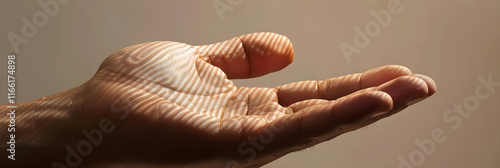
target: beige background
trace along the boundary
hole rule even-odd
[[[347,62],[339,47],[341,41],[352,45],[355,34],[353,28],[357,26],[363,29],[366,23],[375,20],[369,12],[387,9],[388,0],[351,0],[281,1],[248,0],[234,6],[223,14],[224,20],[220,19],[213,5],[214,0],[200,1],[162,1],[156,0],[142,1],[118,0],[108,1],[89,0],[71,2],[60,6],[59,11],[44,27],[40,27],[36,35],[25,44],[21,44],[17,53],[17,102],[27,101],[59,92],[80,85],[91,77],[106,56],[124,47],[143,42],[162,40],[177,41],[192,44],[202,44],[213,43],[251,32],[268,31],[284,34],[293,42],[295,50],[295,60],[290,66],[279,72],[255,79],[234,81],[239,86],[256,86],[271,87],[299,80],[319,80],[362,71],[386,64],[399,64],[407,66],[415,73],[422,73],[433,77],[438,85],[438,92],[431,98],[407,109],[401,113],[354,132],[349,133],[306,150],[290,154],[264,167],[399,167],[398,156],[408,159],[420,149],[413,141],[430,138],[433,129],[442,128],[448,138],[442,143],[436,144],[434,151],[422,158],[415,158],[420,162],[418,167],[446,167],[451,168],[488,167],[500,167],[500,86],[487,99],[479,101],[479,108],[470,112],[470,117],[462,118],[460,127],[455,130],[449,127],[455,123],[446,122],[442,115],[455,104],[463,104],[464,98],[475,94],[475,89],[480,83],[477,78],[491,74],[494,81],[500,81],[500,0],[401,0],[402,12],[393,15],[389,24],[381,30],[359,54],[353,54],[351,62]],[[35,13],[43,10],[35,0],[1,0],[0,8],[0,71],[6,71],[6,55],[14,51],[6,35],[11,32],[21,35],[22,17],[27,17],[30,21]],[[0,102],[6,105],[6,72],[0,78]],[[226,4],[226,0],[218,0]]]

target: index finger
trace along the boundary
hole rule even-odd
[[[360,73],[319,81],[304,81],[283,85],[276,88],[279,104],[285,107],[297,102],[309,99],[320,99],[333,100],[365,88],[377,86],[398,77],[412,74],[412,72],[406,67],[399,65],[388,65],[376,68]]]

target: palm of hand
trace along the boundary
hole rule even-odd
[[[405,72],[393,74],[361,87],[360,74],[351,75],[339,80],[332,79],[325,82],[300,82],[275,88],[236,88],[228,78],[243,78],[260,76],[281,69],[290,63],[293,57],[293,50],[290,43],[286,37],[270,33],[259,33],[240,37],[209,46],[192,46],[175,42],[154,42],[140,44],[125,48],[109,56],[103,63],[94,77],[86,85],[84,113],[91,120],[113,116],[119,133],[112,137],[123,143],[113,151],[122,158],[128,157],[143,161],[148,160],[173,164],[185,165],[189,163],[200,163],[220,167],[232,159],[245,162],[258,161],[247,165],[262,165],[292,151],[304,148],[329,139],[348,130],[331,131],[340,128],[334,122],[347,118],[340,114],[322,114],[334,107],[345,103],[341,97],[356,92],[358,101],[375,101],[371,111],[389,111],[394,103],[373,87],[409,73]],[[247,137],[262,136],[262,131],[271,128],[277,132],[267,133],[265,140],[268,146],[256,146],[260,154],[242,153],[241,146],[247,144]],[[347,87],[342,91],[335,91],[334,87],[342,87],[349,84],[349,79],[359,77],[355,87]],[[434,92],[425,87],[421,93],[409,93],[420,97],[426,97]],[[293,121],[285,130],[283,124],[289,121]],[[142,150],[147,150],[148,154],[137,154]],[[366,125],[366,120],[364,124],[349,129],[351,130]],[[433,85],[427,81],[422,85]],[[267,37],[268,41],[258,41]],[[326,101],[338,99],[336,102]],[[148,144],[143,144],[146,138]],[[358,119],[360,114],[353,119]],[[303,111],[297,115],[297,111]],[[307,115],[310,119],[304,119]]]
[[[272,120],[277,117],[284,115],[285,109],[278,104],[276,92],[269,88],[236,88],[226,76],[222,70],[208,63],[199,55],[195,49],[188,45],[174,42],[150,42],[152,43],[141,44],[127,48],[115,57],[111,56],[111,59],[121,59],[128,63],[120,63],[116,66],[111,66],[117,70],[103,70],[119,74],[122,77],[116,78],[116,83],[123,83],[130,94],[123,94],[117,99],[126,99],[134,105],[133,109],[139,113],[143,113],[152,119],[156,119],[169,123],[175,123],[183,127],[191,127],[197,134],[204,133],[208,136],[218,136],[226,125],[239,125],[238,129],[230,131],[241,131],[241,129],[253,129]],[[158,52],[147,52],[147,50],[155,50]],[[129,97],[137,97],[136,100]],[[115,60],[109,62],[120,62]]]
[[[111,107],[111,113],[116,112],[117,118],[124,121],[120,129],[125,129],[122,133],[137,137],[148,137],[158,133],[150,128],[162,128],[160,134],[167,136],[164,143],[168,143],[169,148],[179,147],[178,151],[185,150],[178,141],[186,142],[190,140],[185,135],[206,140],[201,144],[213,146],[220,142],[229,143],[239,143],[245,135],[256,135],[258,130],[275,119],[285,115],[286,108],[278,104],[275,89],[267,88],[236,88],[221,69],[209,63],[212,58],[206,53],[198,53],[208,46],[195,47],[180,43],[179,42],[153,42],[140,44],[125,48],[109,56],[103,63],[94,77],[87,84],[86,102],[87,106],[86,111],[105,111]],[[239,39],[224,41],[225,45],[240,44]],[[231,56],[244,58],[244,50]],[[176,135],[184,134],[181,141]],[[229,150],[236,152],[236,148],[232,146]],[[105,117],[100,114],[91,114],[97,116]],[[151,135],[144,135],[147,131]],[[236,68],[245,68],[245,65]]]

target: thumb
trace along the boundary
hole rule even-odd
[[[202,59],[224,71],[228,78],[232,79],[257,77],[283,69],[292,62],[294,53],[292,44],[288,38],[279,34],[267,32],[262,32],[260,33],[254,33],[240,36],[226,41],[208,45],[198,46],[194,46],[194,48],[198,53]]]

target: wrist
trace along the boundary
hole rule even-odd
[[[72,115],[77,113],[80,105],[79,93],[82,87],[77,87],[69,90],[28,102],[0,106],[0,110],[5,113],[0,116],[0,125],[10,125],[8,128],[0,130],[0,140],[4,142],[11,142],[10,144],[4,143],[0,143],[0,149],[4,151],[13,147],[12,152],[8,151],[7,154],[12,156],[14,159],[2,158],[1,161],[2,165],[11,165],[15,167],[37,166],[47,167],[56,159],[65,160],[64,151],[64,147],[74,141],[71,137],[76,133],[79,127],[78,123],[74,122]],[[14,113],[5,115],[6,112],[16,111]],[[7,106],[16,107],[11,109]]]

